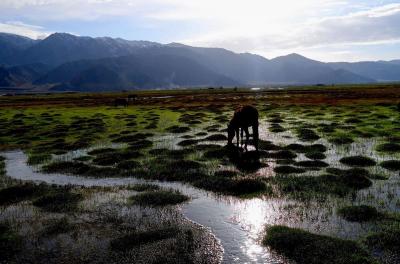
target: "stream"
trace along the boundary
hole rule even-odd
[[[16,179],[28,181],[43,182],[50,184],[64,185],[95,186],[119,186],[147,182],[170,188],[174,188],[191,197],[191,201],[182,206],[182,212],[188,219],[201,225],[209,228],[214,235],[219,239],[224,251],[222,263],[286,263],[281,257],[271,252],[266,248],[260,245],[260,237],[269,218],[278,218],[276,208],[278,201],[270,200],[265,200],[258,198],[244,200],[232,197],[220,196],[195,188],[185,184],[175,182],[147,181],[135,178],[111,178],[97,179],[57,174],[47,174],[35,171],[35,167],[27,165],[27,156],[21,151],[8,151],[0,154],[6,158],[6,168],[7,176]]]

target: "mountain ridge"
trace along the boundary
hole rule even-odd
[[[34,40],[16,35],[0,34],[0,48],[7,47],[8,51],[0,54],[0,65],[3,65],[3,79],[9,78],[2,84],[19,85],[23,84],[38,85],[54,85],[58,87],[67,87],[78,90],[86,89],[93,90],[99,89],[103,90],[113,85],[119,89],[173,88],[185,86],[222,86],[288,84],[332,84],[355,83],[370,83],[378,81],[400,81],[400,60],[368,62],[322,62],[310,59],[296,53],[269,59],[259,55],[250,53],[237,53],[221,48],[194,47],[179,43],[162,44],[148,41],[133,41],[120,38],[100,37],[95,38],[77,36],[66,33],[55,33],[42,40]],[[12,71],[7,75],[4,71]],[[40,67],[37,72],[34,67]],[[9,76],[13,77],[12,83]],[[21,67],[18,71],[15,67]]]

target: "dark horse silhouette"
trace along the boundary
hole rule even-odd
[[[257,110],[255,107],[248,105],[242,106],[236,109],[233,117],[228,125],[228,145],[231,145],[233,139],[236,133],[237,143],[237,147],[239,147],[239,129],[241,129],[241,136],[243,139],[243,131],[245,132],[246,136],[245,146],[245,150],[247,150],[247,146],[249,139],[249,132],[248,127],[252,127],[253,132],[253,136],[254,146],[258,152],[258,142],[259,138],[258,129],[258,117],[259,115]]]
[[[115,98],[114,105],[115,107],[120,106],[128,107],[128,103],[129,103],[128,99],[124,98],[117,98],[116,100]]]

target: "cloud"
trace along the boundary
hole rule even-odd
[[[270,30],[266,26],[263,32],[261,30],[252,35],[251,32],[222,30],[218,32],[214,32],[189,39],[182,40],[182,42],[193,45],[204,46],[220,46],[240,52],[247,51],[256,51],[272,55],[298,50],[317,49],[315,48],[338,46],[373,45],[400,42],[400,4],[391,4],[373,8],[340,16],[333,16],[322,18],[305,19],[302,23],[290,23],[277,26],[278,30]]]
[[[78,32],[82,35],[90,35],[97,22],[107,25],[109,20],[120,27],[115,32],[125,32],[132,37],[138,34],[147,38],[146,33],[136,33],[133,29],[139,28],[163,42],[168,40],[198,46],[222,47],[239,52],[254,52],[269,57],[293,52],[308,53],[313,51],[323,55],[323,50],[338,50],[339,54],[346,55],[340,50],[348,50],[353,46],[383,45],[400,42],[400,3],[386,4],[389,0],[374,1],[370,0],[303,0],[299,1],[287,0],[199,0],[74,0],[0,0],[0,16],[5,20],[14,20],[23,21],[33,24],[60,26],[59,31],[66,31],[62,28],[65,22],[85,25],[85,32]],[[48,34],[45,29],[23,24],[6,22],[0,25],[0,30],[37,38]],[[103,32],[95,28],[96,32]],[[110,26],[107,30],[113,30]]]
[[[9,21],[4,23],[0,23],[0,32],[6,33],[15,34],[31,38],[32,39],[42,39],[46,37],[52,33],[45,31],[42,27],[31,25],[29,25],[19,21]]]

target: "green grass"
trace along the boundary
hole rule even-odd
[[[47,237],[54,236],[59,234],[63,234],[73,230],[74,226],[75,225],[71,224],[67,217],[63,217],[59,219],[52,219],[45,227],[41,232],[40,236]]]
[[[297,131],[297,135],[299,138],[300,139],[304,141],[314,141],[319,139],[321,137],[315,133],[312,129],[302,128]]]
[[[110,248],[114,251],[127,251],[133,249],[134,247],[138,247],[143,246],[147,244],[156,242],[158,241],[175,237],[180,230],[171,226],[170,228],[159,229],[147,231],[140,231],[129,234],[115,239],[110,242]]]
[[[45,153],[33,153],[28,155],[28,159],[27,163],[30,165],[35,165],[43,163],[47,161],[51,160],[51,154]]]
[[[204,178],[200,180],[193,182],[194,186],[207,190],[234,196],[251,196],[256,195],[262,193],[269,193],[270,191],[266,183],[261,180],[257,179],[253,179],[243,178],[235,179],[224,177],[218,176],[220,177],[216,177]]]
[[[361,189],[369,187],[372,183],[368,178],[363,175],[346,173],[336,175],[332,174],[324,174],[319,176],[295,175],[286,175],[280,174],[274,177],[268,179],[268,183],[277,188],[280,195],[289,196],[298,199],[307,199],[323,198],[331,195],[343,197]]]
[[[383,143],[385,144],[378,145],[376,149],[381,152],[397,153],[400,152],[400,144],[396,143]]]
[[[340,159],[340,162],[344,164],[349,166],[360,167],[368,167],[376,165],[376,161],[371,158],[362,156],[351,156],[347,157],[344,157]]]
[[[83,200],[83,196],[81,194],[72,192],[71,190],[65,189],[60,189],[58,190],[54,190],[40,197],[33,201],[33,205],[40,208],[45,211],[50,212],[72,212],[78,209],[79,202]]]
[[[6,206],[24,201],[33,199],[41,196],[42,195],[47,193],[51,188],[44,184],[37,185],[32,183],[19,184],[19,185],[15,184],[11,186],[4,188],[0,190],[0,206]]]
[[[373,250],[386,251],[390,251],[395,254],[397,254],[400,250],[400,229],[393,229],[389,230],[376,233],[371,234],[366,237],[364,242],[369,248]]]
[[[295,174],[302,173],[306,172],[306,170],[301,168],[299,168],[292,166],[288,165],[284,165],[282,166],[278,166],[274,168],[274,172],[278,173],[279,174]]]
[[[386,160],[388,161],[384,161],[380,163],[380,167],[381,166],[386,169],[393,171],[399,171],[400,169],[400,160]]]
[[[4,223],[0,223],[0,261],[3,263],[7,263],[8,260],[16,254],[22,249],[22,238],[12,230],[8,224]]]
[[[356,206],[349,206],[343,207],[338,210],[338,215],[339,215],[348,221],[353,222],[364,222],[377,220],[381,218],[382,214],[378,212],[376,208],[371,206],[363,205],[360,205]]]
[[[267,228],[266,235],[263,240],[263,244],[270,247],[280,253],[300,264],[361,264],[376,263],[368,253],[354,241],[340,239],[327,236],[319,235],[307,232],[300,229],[283,226],[274,226]]]

